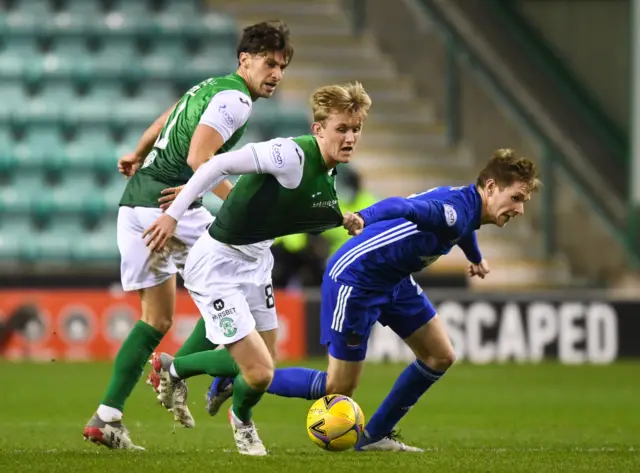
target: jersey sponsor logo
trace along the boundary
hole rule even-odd
[[[282,144],[280,143],[275,143],[272,145],[271,152],[271,157],[274,164],[277,168],[281,168],[284,166],[285,162],[284,158],[282,155],[281,150]]]
[[[312,205],[312,208],[330,208],[335,207],[339,204],[337,199],[332,199],[334,200],[326,200],[314,202]]]
[[[232,126],[234,123],[233,117],[226,111],[226,104],[223,104],[218,107],[218,110],[228,125]]]
[[[454,226],[457,220],[457,213],[455,209],[450,205],[448,204],[444,204],[444,209],[445,219],[448,226]]]
[[[218,299],[213,302],[213,306],[214,312],[210,314],[213,321],[220,320],[226,317],[228,317],[236,313],[235,307],[230,307],[225,309],[225,304],[222,299]]]
[[[220,311],[224,309],[224,302],[220,299],[218,299],[213,302],[214,309],[217,311]]]
[[[248,106],[250,105],[248,101],[241,97],[239,97],[240,102],[245,105]]]
[[[220,328],[222,329],[224,337],[230,338],[234,336],[237,332],[237,328],[232,318],[225,317],[220,320]]]

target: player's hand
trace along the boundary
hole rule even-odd
[[[143,160],[134,153],[127,153],[119,159],[118,164],[118,171],[126,177],[129,178],[134,175],[139,168]]]
[[[166,214],[163,214],[148,228],[143,232],[142,239],[146,238],[146,246],[155,252],[160,252],[169,240],[174,234],[177,222],[174,218]]]
[[[480,263],[476,264],[470,263],[468,267],[468,275],[471,277],[477,276],[484,279],[487,274],[490,273],[490,267],[488,263],[485,259],[482,259]]]
[[[344,214],[343,223],[344,228],[348,231],[349,235],[356,236],[362,233],[365,223],[363,219],[357,214],[347,212]]]
[[[184,185],[180,186],[171,188],[167,188],[161,191],[161,194],[164,195],[157,200],[161,204],[160,207],[162,210],[166,210],[181,191],[184,187]]]

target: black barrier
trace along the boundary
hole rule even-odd
[[[478,294],[462,291],[432,291],[428,294],[445,324],[459,359],[474,363],[508,362],[512,361],[536,363],[549,358],[567,364],[597,363],[604,364],[625,358],[640,358],[640,300],[617,300],[591,293],[560,293],[520,295],[490,294]],[[376,325],[369,340],[368,361],[411,361],[413,354],[396,335],[387,328]],[[307,305],[309,354],[324,354],[326,350],[315,342],[319,339],[318,306],[317,297],[311,296]]]

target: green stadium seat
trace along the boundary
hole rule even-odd
[[[51,2],[44,0],[35,1],[31,0],[18,0],[12,12],[14,13],[21,14],[26,16],[30,15],[40,19],[51,15],[55,12]]]
[[[72,249],[72,257],[74,261],[81,262],[89,264],[94,263],[117,262],[119,258],[119,251],[117,245],[117,240],[116,221],[112,219],[105,221],[93,231],[85,232],[82,237],[75,242]]]
[[[7,37],[25,37],[34,35],[40,31],[39,19],[30,14],[26,14],[20,11],[12,11],[6,14],[0,15],[0,35]]]
[[[127,73],[139,63],[139,56],[133,41],[126,38],[116,38],[107,40],[101,49],[96,54],[92,55],[92,71],[94,77],[109,77],[118,78]]]
[[[181,17],[187,20],[192,20],[200,18],[204,13],[203,9],[198,8],[197,2],[187,1],[183,1],[179,2],[166,2],[162,11],[162,13],[169,15]]]
[[[4,214],[25,214],[33,210],[33,204],[42,190],[46,186],[43,174],[38,170],[32,170],[24,171],[17,173],[8,185],[0,185],[0,208]]]
[[[224,75],[234,71],[237,67],[237,59],[232,53],[222,55],[219,50],[214,54],[201,54],[187,58],[184,68],[184,72],[190,76],[205,78],[220,75]]]
[[[28,68],[41,62],[42,56],[35,39],[31,37],[9,37],[4,40],[4,48],[0,54],[0,76],[4,79],[15,79],[24,77]]]
[[[67,143],[64,154],[64,167],[69,170],[86,169],[102,171],[109,167],[112,171],[116,169],[117,158],[115,152],[115,144],[112,139],[109,128],[102,126],[86,126],[78,128],[73,140]]]
[[[105,204],[106,212],[114,214],[117,212],[118,206],[124,190],[127,184],[127,180],[123,176],[118,173],[115,173],[105,187],[101,189],[101,194]]]
[[[31,221],[27,216],[12,216],[11,219],[6,219],[0,227],[0,262],[16,262],[20,260],[23,246],[33,244],[33,239],[34,229],[32,226]]]
[[[113,121],[114,110],[118,108],[113,104],[118,104],[122,99],[123,93],[121,84],[116,81],[110,81],[106,82],[93,82],[90,89],[84,95],[77,98],[68,108],[63,114],[63,122],[77,126],[85,124],[102,125],[110,125]]]
[[[132,1],[128,0],[116,0],[110,3],[110,12],[117,12],[129,17],[149,17],[152,13],[147,2],[143,0]]]
[[[35,234],[35,247],[31,257],[35,256],[38,263],[42,262],[55,263],[68,263],[71,259],[73,246],[77,244],[78,240],[83,238],[85,232],[80,220],[73,216],[59,216],[51,222],[50,227],[45,230]]]
[[[0,122],[7,123],[13,117],[15,113],[19,113],[23,108],[28,99],[28,95],[25,89],[22,81],[16,80],[10,80],[3,83],[0,89]]]
[[[56,81],[44,84],[40,93],[34,96],[26,102],[22,116],[18,115],[20,119],[24,119],[27,123],[32,124],[42,123],[47,124],[56,123],[64,113],[68,109],[76,102],[77,96],[73,87],[67,81]]]
[[[55,171],[60,165],[59,161],[63,154],[63,138],[58,127],[47,125],[38,125],[27,128],[24,139],[15,145],[14,150],[20,168],[29,170],[43,167],[51,171]]]
[[[81,15],[87,17],[97,17],[105,13],[101,5],[101,2],[93,0],[65,0],[63,7],[63,11],[74,14]]]
[[[120,123],[137,123],[148,126],[171,106],[176,102],[177,98],[168,87],[160,87],[156,89],[153,82],[144,83],[137,96],[123,98],[118,106],[113,109],[112,116]]]
[[[32,202],[32,213],[35,220],[40,224],[45,225],[62,214],[71,215],[79,215],[85,212],[96,188],[95,181],[91,173],[85,173],[78,171],[70,171],[64,174],[63,179],[59,184],[52,186],[45,186],[35,197]]]

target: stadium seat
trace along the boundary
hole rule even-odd
[[[60,263],[68,263],[71,259],[73,247],[78,244],[79,240],[84,239],[85,232],[82,223],[77,217],[64,215],[57,217],[46,230],[34,234],[35,238],[35,243],[33,248],[28,257],[30,259],[35,257],[37,262]]]
[[[29,218],[23,215],[21,216],[12,216],[10,224],[0,224],[0,262],[16,262],[20,260],[23,247],[33,243],[33,239],[34,229]]]
[[[16,173],[11,182],[0,186],[0,208],[2,213],[12,215],[12,219],[17,215],[23,215],[33,210],[33,203],[37,198],[45,187],[46,183],[43,173],[38,170],[30,170],[26,172]]]
[[[44,124],[52,124],[58,122],[66,110],[73,107],[77,100],[77,95],[73,86],[65,81],[54,81],[42,84],[40,93],[31,97],[23,108],[23,114],[14,117],[20,122],[23,121],[33,125],[41,123]]]
[[[139,61],[135,43],[131,38],[116,38],[105,41],[102,48],[98,52],[92,56],[92,77],[108,77],[117,79],[125,73],[129,73],[132,69],[136,68]]]
[[[93,230],[84,233],[82,238],[77,240],[72,249],[71,255],[74,260],[89,263],[111,262],[118,261],[119,255],[119,251],[117,245],[117,237],[115,220],[106,220]]]
[[[42,55],[39,49],[36,39],[33,37],[18,37],[6,36],[3,40],[3,49],[0,53],[0,77],[5,80],[8,79],[18,79],[24,77],[28,68],[41,62]]]
[[[127,180],[123,176],[116,172],[105,186],[99,190],[105,204],[105,212],[116,215],[118,207],[122,194],[127,184]]]
[[[93,0],[92,1],[82,0],[66,0],[63,5],[62,11],[84,16],[87,17],[97,17],[104,14],[105,12],[102,7],[101,2]]]
[[[90,125],[78,128],[73,138],[66,146],[64,154],[64,168],[72,170],[86,169],[103,173],[105,169],[110,169],[112,173],[116,168],[117,158],[115,152],[115,145],[108,127]]]
[[[14,148],[18,162],[18,166],[22,169],[29,171],[33,169],[43,168],[51,171],[56,171],[59,167],[63,151],[64,142],[59,127],[48,125],[35,125],[27,127],[23,140],[17,143]]]
[[[5,123],[9,122],[15,114],[20,112],[24,107],[25,102],[28,100],[28,95],[21,80],[11,80],[9,81],[4,81],[0,89],[0,111],[0,122]]]
[[[87,124],[108,126],[114,124],[114,117],[118,107],[113,105],[118,103],[122,100],[123,94],[122,85],[117,81],[94,81],[83,96],[78,97],[74,103],[70,105],[63,115],[63,119],[65,123],[75,126]]]

